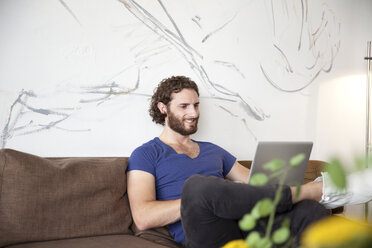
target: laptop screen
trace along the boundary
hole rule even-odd
[[[250,181],[252,175],[256,173],[263,173],[269,176],[272,174],[272,171],[264,168],[264,165],[274,159],[279,159],[284,161],[284,165],[287,170],[287,175],[284,184],[294,186],[292,185],[302,184],[304,179],[305,172],[307,167],[311,152],[313,144],[313,142],[280,142],[260,141],[257,146],[255,155],[252,164],[250,173],[249,180]],[[289,168],[289,162],[291,158],[301,153],[305,155],[305,159],[297,166],[293,168]],[[268,184],[278,184],[280,179],[274,177],[269,180]]]

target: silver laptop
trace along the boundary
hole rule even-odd
[[[284,161],[285,165],[288,169],[287,175],[284,184],[293,186],[299,184],[303,183],[305,172],[307,167],[313,144],[313,142],[269,142],[260,142],[258,143],[254,159],[252,163],[250,172],[249,181],[250,181],[252,175],[256,173],[263,173],[269,176],[273,172],[266,169],[262,166],[274,159],[280,159]],[[289,168],[289,162],[292,157],[301,153],[305,153],[305,158],[301,164],[293,168]],[[268,184],[278,184],[280,179],[274,178],[269,180]]]

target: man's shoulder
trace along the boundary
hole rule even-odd
[[[155,137],[155,138],[145,143],[138,147],[133,151],[131,156],[133,156],[135,154],[153,154],[153,155],[159,152],[161,148],[161,146],[157,140],[157,137]]]
[[[200,145],[206,146],[207,147],[216,148],[220,148],[222,147],[218,145],[211,142],[205,141],[199,141],[193,140],[196,142]]]
[[[129,162],[127,171],[136,170],[140,170],[148,172],[153,175],[155,176],[155,170],[154,170],[156,163],[161,155],[161,150],[160,143],[159,145],[156,138],[154,138],[138,147],[133,151],[129,158]]]
[[[145,143],[144,143],[140,146],[137,148],[148,148],[153,147],[157,145],[157,137],[154,138],[150,140]]]

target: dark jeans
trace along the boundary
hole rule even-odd
[[[237,183],[211,176],[194,175],[186,181],[183,188],[181,204],[181,219],[185,234],[185,239],[184,246],[187,248],[215,248],[220,247],[229,241],[236,239],[245,239],[247,233],[242,232],[239,227],[237,221],[245,214],[249,212],[254,206],[256,202],[265,197],[274,199],[276,188],[271,186],[265,186],[257,187],[246,184]],[[291,235],[297,239],[296,243],[298,244],[298,239],[303,230],[311,223],[329,215],[329,211],[317,202],[309,200],[305,200],[293,205],[290,188],[286,186],[283,191],[281,200],[277,207],[275,220],[282,220],[286,217],[290,218],[291,222]],[[266,224],[261,222],[267,222],[267,218],[257,222],[256,230],[264,232]],[[281,223],[276,223],[273,228],[279,227]]]

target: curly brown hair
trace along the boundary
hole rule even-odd
[[[165,120],[166,114],[162,114],[157,106],[160,101],[166,105],[171,101],[171,93],[177,93],[181,91],[186,88],[187,89],[191,89],[195,90],[199,97],[198,85],[197,87],[196,83],[189,78],[184,76],[173,76],[162,80],[154,91],[151,101],[149,112],[151,117],[154,122],[163,125],[165,124]]]

